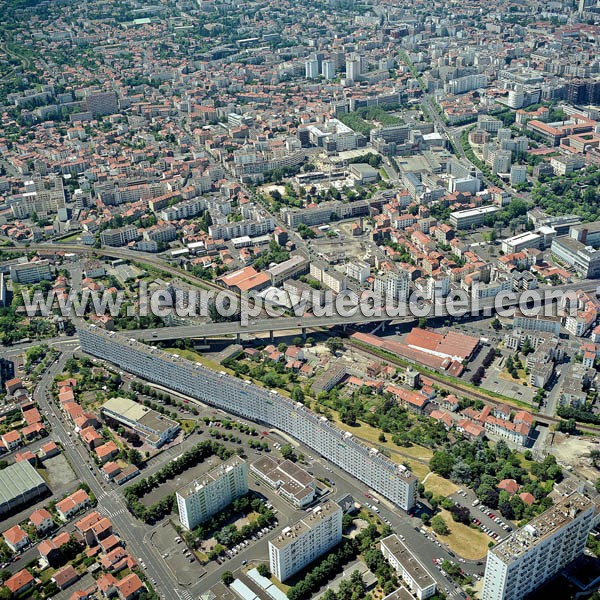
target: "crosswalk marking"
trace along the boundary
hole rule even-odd
[[[120,515],[128,514],[128,512],[127,508],[123,507],[115,510],[113,509],[109,509],[104,506],[103,505],[102,510],[110,517],[112,517]]]

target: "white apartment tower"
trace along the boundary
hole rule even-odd
[[[374,291],[388,302],[393,301],[395,302],[407,300],[409,293],[409,275],[405,272],[401,272],[387,271],[384,275],[376,275],[374,283]]]
[[[191,530],[210,517],[224,508],[237,498],[247,493],[248,489],[247,476],[247,462],[235,455],[209,471],[202,477],[185,486],[176,492],[176,497],[181,524],[187,529]]]
[[[342,508],[334,502],[330,501],[313,509],[311,513],[293,525],[285,528],[275,539],[269,541],[270,570],[279,581],[285,581],[300,570],[339,543],[342,538]]]
[[[319,62],[314,58],[305,61],[305,77],[308,79],[315,79],[319,77]]]
[[[336,65],[334,60],[326,60],[322,62],[323,75],[326,80],[330,80],[335,78],[336,70]]]
[[[361,70],[361,61],[359,56],[352,54],[346,60],[346,78],[351,81],[356,81],[360,78]]]
[[[597,522],[597,507],[595,503],[580,492],[573,492],[523,527],[514,532],[506,539],[488,551],[482,600],[520,600],[539,587],[583,553],[588,535]]]

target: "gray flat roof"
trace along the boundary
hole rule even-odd
[[[13,502],[18,497],[42,485],[46,485],[44,480],[32,465],[27,461],[22,461],[11,465],[0,471],[0,505]]]

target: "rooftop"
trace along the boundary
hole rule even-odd
[[[341,507],[332,500],[316,507],[309,513],[307,517],[304,517],[291,526],[285,527],[277,537],[269,542],[277,548],[283,548],[292,543],[315,528],[320,525],[322,521],[339,511],[341,512]]]
[[[38,487],[46,485],[43,479],[32,465],[27,461],[23,461],[11,465],[0,471],[0,505],[14,501],[18,497]]]
[[[177,494],[183,497],[187,497],[206,486],[220,479],[236,467],[247,462],[238,456],[234,456],[206,472],[202,477],[197,479],[178,490]]]
[[[507,538],[489,551],[505,563],[509,564],[535,546],[539,544],[553,535],[583,513],[591,509],[598,512],[598,505],[580,492],[574,492],[535,518],[528,524],[514,532]]]
[[[400,539],[395,533],[380,541],[383,547],[384,545],[387,549],[409,573],[411,577],[421,589],[434,585],[435,581],[429,572],[406,545]]]

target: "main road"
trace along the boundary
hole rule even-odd
[[[55,377],[63,372],[65,362],[73,354],[73,350],[64,351],[59,358],[42,376],[34,392],[34,398],[45,413],[48,421],[52,428],[53,438],[61,443],[63,451],[78,479],[88,485],[98,500],[98,511],[109,517],[118,533],[125,541],[130,552],[137,560],[142,559],[146,564],[148,571],[159,583],[155,586],[164,600],[181,600],[176,588],[176,584],[158,554],[143,540],[148,529],[140,524],[136,520],[128,511],[119,490],[106,482],[92,463],[87,451],[83,446],[78,436],[73,434],[69,425],[62,417],[59,410],[51,400],[50,391]]]
[[[252,320],[247,323],[236,321],[179,326],[127,331],[127,335],[136,339],[161,341],[188,338],[205,338],[279,331],[289,331],[300,330],[304,332],[309,328],[330,327],[341,325],[358,325],[379,322],[399,322],[413,321],[421,316],[438,318],[457,317],[456,313],[452,314],[448,312],[449,304],[443,301],[434,307],[430,302],[422,305],[423,313],[419,314],[415,308],[411,315],[410,306],[407,306],[407,315],[394,316],[394,311],[387,314],[385,310],[381,310],[379,315],[368,314],[375,311],[370,310],[363,313],[359,304],[353,307],[353,314],[346,313],[338,314],[333,304],[331,314],[323,316],[306,315],[300,306],[296,316],[277,316]],[[584,283],[568,284],[560,286],[541,288],[538,291],[543,302],[544,293],[551,293],[557,296],[579,290],[587,292],[597,292],[598,280],[589,280]],[[474,307],[478,312],[472,316],[491,317],[496,311],[498,298],[481,298]],[[512,298],[506,298],[502,304],[502,308],[517,307],[521,300],[521,295],[517,294]],[[465,316],[471,316],[471,311],[465,308]],[[430,310],[429,314],[424,313],[426,308]],[[528,296],[522,296],[525,301]]]
[[[305,316],[303,309],[298,316],[277,316],[270,318],[262,318],[246,323],[234,321],[139,330],[132,330],[127,334],[137,339],[162,341],[174,339],[215,337],[278,331],[299,330],[315,327],[327,327],[353,324],[358,325],[376,322],[397,321],[410,321],[422,315],[414,313],[396,317],[384,313],[380,316],[364,315],[358,306],[353,316],[336,314],[321,316]],[[46,251],[56,251],[79,254],[95,254],[145,263],[204,289],[225,293],[240,303],[238,295],[220,286],[189,274],[177,267],[167,263],[159,257],[121,248],[109,248],[95,249],[85,246],[65,244],[35,244],[28,247],[29,250]],[[597,292],[599,279],[591,279],[581,283],[573,283],[551,287],[543,287],[533,291],[541,294],[545,292],[560,293],[581,290],[588,292]],[[485,298],[478,301],[479,314],[485,317],[495,314],[496,298]],[[436,311],[422,316],[439,317],[456,316],[448,314],[446,303],[442,302]],[[510,299],[505,299],[503,306],[508,307],[518,305],[520,296]],[[470,310],[465,315],[469,316]]]

